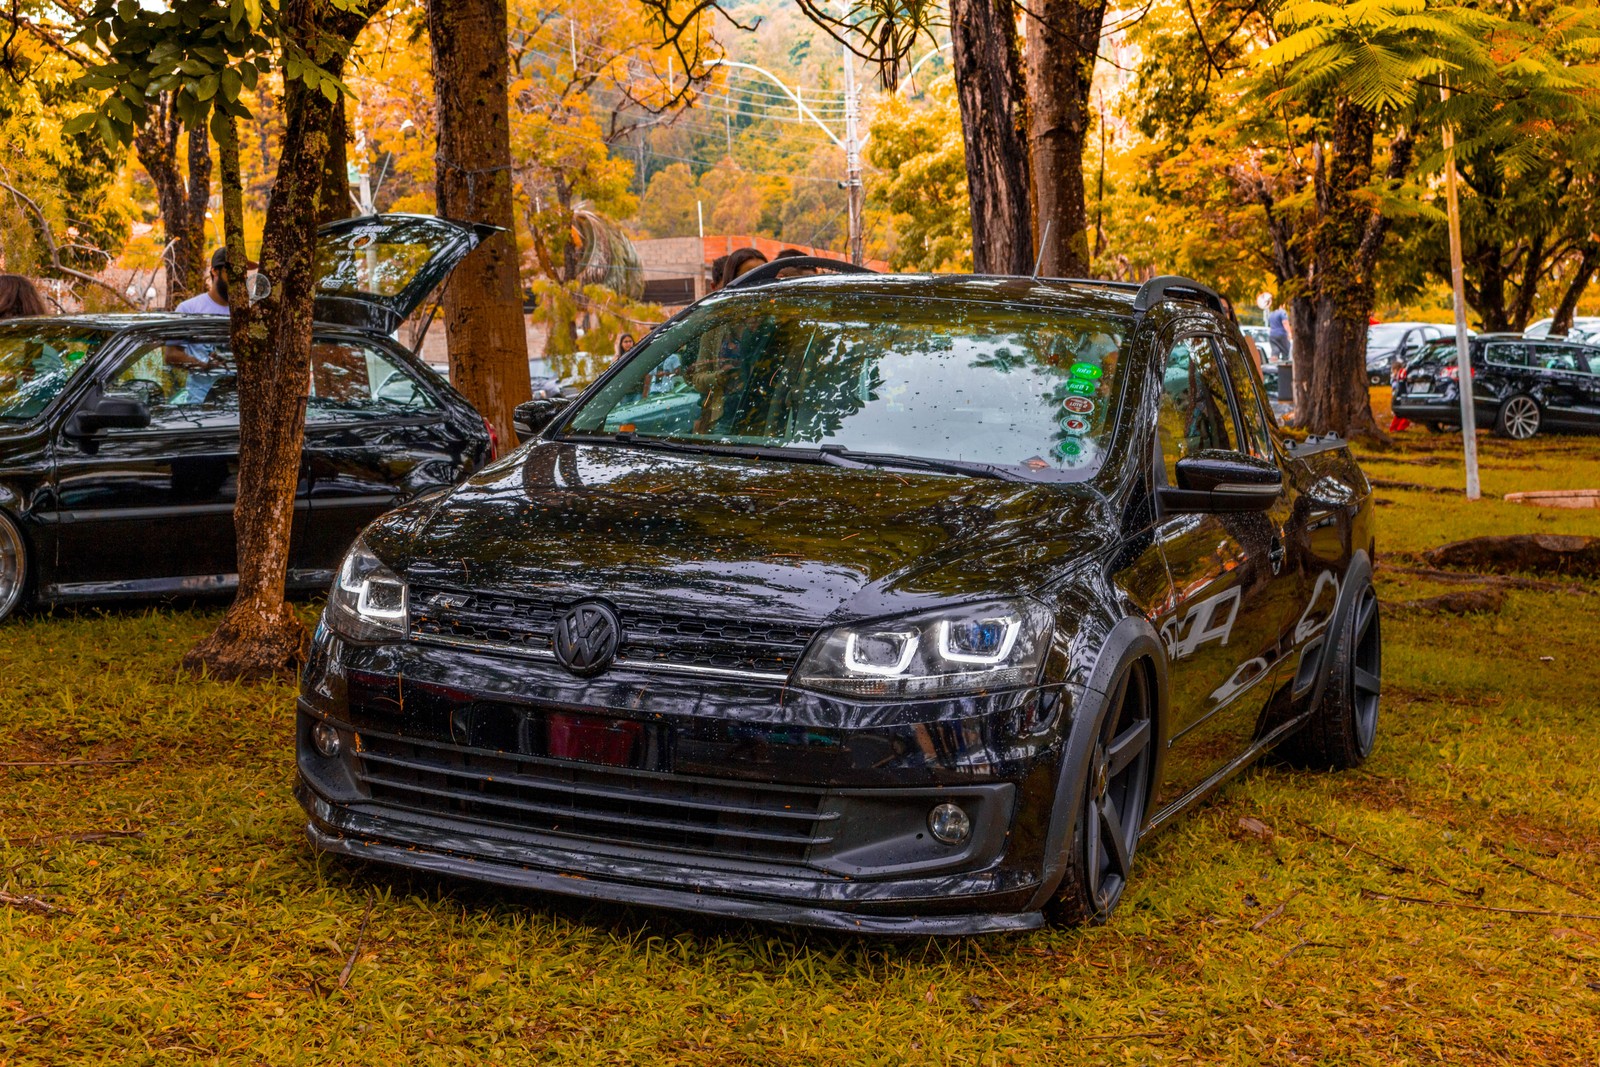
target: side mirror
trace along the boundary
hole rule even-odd
[[[520,440],[526,440],[536,435],[548,426],[567,410],[571,403],[570,399],[562,397],[532,399],[519,405],[513,411],[513,423]]]
[[[1282,474],[1278,467],[1269,461],[1231,452],[1208,451],[1179,460],[1175,466],[1177,486],[1163,489],[1160,495],[1163,507],[1170,512],[1261,512],[1271,509],[1282,493]]]
[[[107,429],[140,429],[150,426],[152,416],[145,404],[134,398],[120,395],[102,395],[76,412],[69,425],[68,432],[75,436],[90,436]]]

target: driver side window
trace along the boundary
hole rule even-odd
[[[1174,342],[1168,350],[1164,364],[1158,423],[1158,431],[1167,483],[1176,486],[1176,461],[1204,451],[1238,451],[1238,436],[1227,390],[1215,347],[1207,337],[1186,337]]]
[[[194,340],[172,340],[148,346],[126,360],[106,384],[105,393],[137,399],[149,409],[153,428],[190,428],[238,425],[237,375],[231,351],[225,344]]]

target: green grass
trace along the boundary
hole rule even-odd
[[[1600,916],[1599,686],[1600,585],[1585,593],[1512,591],[1498,616],[1389,616],[1381,744],[1364,769],[1334,776],[1262,766],[1140,849],[1136,881],[1112,925],[1004,938],[885,942],[575,903],[420,878],[312,855],[290,789],[291,689],[194,683],[177,674],[180,653],[216,619],[214,610],[135,609],[21,618],[0,628],[0,760],[132,759],[72,768],[0,768],[0,891],[43,899],[57,912],[0,905],[0,1064],[362,1064],[515,1062],[688,1064],[1003,1063],[1594,1063],[1600,1060],[1600,919],[1510,914],[1473,906]],[[1600,485],[1600,442],[1553,438],[1514,448],[1484,440],[1486,500],[1475,505],[1438,493],[1381,490],[1380,559],[1480,532],[1596,532],[1595,512],[1552,513],[1498,501],[1509,489]],[[1376,477],[1440,486],[1459,485],[1458,439],[1411,431],[1367,463]],[[1384,597],[1405,600],[1447,587],[1380,571]]]

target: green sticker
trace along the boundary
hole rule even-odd
[[[1093,395],[1097,390],[1097,383],[1091,380],[1079,378],[1073,378],[1066,383],[1066,388],[1069,392],[1081,395]]]
[[[1103,369],[1097,365],[1085,362],[1076,362],[1070,368],[1070,374],[1075,377],[1089,379],[1100,379],[1103,375]]]
[[[1060,455],[1066,457],[1074,457],[1081,454],[1083,446],[1079,441],[1072,439],[1068,439],[1060,441],[1056,447],[1056,452]]]

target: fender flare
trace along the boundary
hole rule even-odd
[[[1066,855],[1082,803],[1085,780],[1078,770],[1086,764],[1095,743],[1098,723],[1116,677],[1128,665],[1142,658],[1150,660],[1157,703],[1154,720],[1152,783],[1141,825],[1148,819],[1157,795],[1153,784],[1160,781],[1169,729],[1169,695],[1167,653],[1154,626],[1145,617],[1129,616],[1117,623],[1105,638],[1077,707],[1073,709],[1071,730],[1063,748],[1054,799],[1044,847],[1041,882],[1028,910],[1041,910],[1055,895],[1067,868]]]
[[[1366,549],[1353,549],[1350,562],[1345,571],[1333,615],[1328,624],[1328,637],[1325,641],[1322,661],[1318,666],[1318,680],[1306,705],[1306,715],[1320,705],[1332,676],[1332,671],[1342,651],[1342,644],[1346,640],[1345,625],[1352,607],[1351,589],[1363,581],[1372,584],[1373,568]]]

